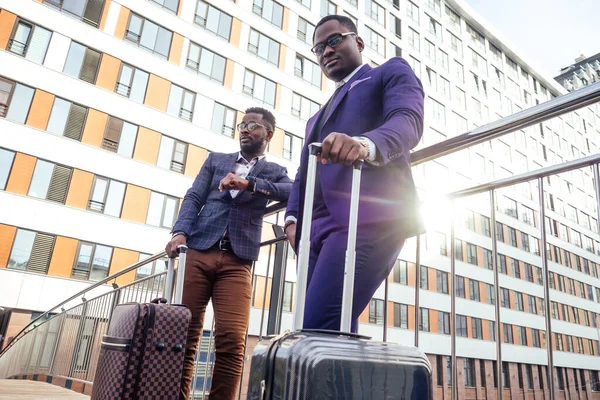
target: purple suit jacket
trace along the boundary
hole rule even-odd
[[[301,156],[301,163],[293,185],[287,208],[286,215],[295,216],[298,220],[296,240],[299,240],[308,160],[308,143],[322,141],[330,132],[339,132],[354,136],[366,136],[376,144],[379,164],[375,166],[365,163],[362,173],[359,212],[359,224],[393,222],[406,238],[423,233],[424,228],[418,212],[418,199],[410,168],[410,150],[418,144],[423,132],[424,104],[424,94],[421,83],[405,60],[396,56],[375,69],[366,64],[344,85],[327,116],[321,132],[315,132],[314,126],[323,108],[307,122],[305,144]],[[324,201],[331,215],[339,225],[348,225],[352,168],[334,164],[318,165]]]

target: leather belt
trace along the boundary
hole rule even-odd
[[[232,252],[232,246],[230,240],[226,239],[221,239],[217,242],[216,246],[221,250],[224,251],[228,251]]]

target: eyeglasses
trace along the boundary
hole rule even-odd
[[[320,43],[315,45],[311,50],[315,55],[320,56],[324,53],[326,46],[333,48],[339,46],[342,42],[345,36],[350,35],[354,35],[357,33],[351,32],[346,32],[344,33],[339,33],[331,35],[324,43]]]
[[[268,130],[269,128],[261,124],[254,122],[246,123],[242,122],[237,125],[237,130],[241,132],[242,131],[247,128],[250,132],[254,131],[258,126],[260,126]]]

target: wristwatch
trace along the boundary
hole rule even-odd
[[[362,146],[366,149],[367,153],[365,160],[369,158],[370,154],[370,147],[368,141],[363,138],[355,138],[356,141]]]

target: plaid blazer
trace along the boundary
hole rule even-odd
[[[258,260],[264,211],[269,200],[286,201],[290,193],[292,184],[285,167],[263,159],[258,161],[248,175],[255,178],[255,192],[251,193],[245,190],[240,191],[236,197],[232,198],[229,190],[219,191],[218,187],[221,180],[229,173],[233,171],[239,152],[230,154],[210,153],[191,187],[184,197],[177,221],[173,228],[173,232],[184,232],[187,236],[187,246],[197,250],[206,250],[216,244],[222,237],[227,228],[234,253],[243,259]]]

